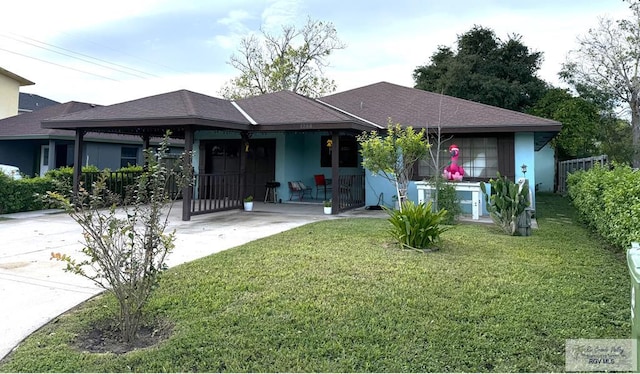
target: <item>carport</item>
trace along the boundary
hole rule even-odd
[[[172,138],[183,139],[185,152],[194,155],[194,138],[197,133],[226,133],[240,139],[240,150],[248,150],[254,134],[282,133],[293,132],[302,134],[320,132],[329,134],[334,149],[340,150],[340,138],[346,134],[351,136],[380,127],[368,121],[358,118],[329,105],[288,91],[283,91],[234,101],[224,100],[185,90],[172,92],[103,107],[98,107],[42,121],[42,128],[75,130],[74,165],[82,165],[84,136],[89,132],[108,133],[139,136],[143,139],[144,147],[148,148],[150,138],[161,137],[170,129]],[[241,208],[246,184],[247,162],[247,152],[240,151],[239,172],[224,176],[231,188],[225,191],[223,196],[219,196],[220,176],[207,175],[203,169],[195,170],[194,186],[183,188],[182,220],[189,221],[193,215]],[[333,214],[344,210],[364,206],[364,176],[358,179],[358,188],[362,190],[362,197],[355,201],[341,202],[340,188],[332,189]],[[340,152],[332,152],[331,157],[331,178],[341,184],[345,178],[340,171]],[[194,188],[198,188],[199,200],[202,194],[216,201],[223,200],[224,204],[204,205],[194,199]],[[78,191],[81,168],[74,167],[74,194]],[[194,157],[187,158],[185,167],[193,168]]]

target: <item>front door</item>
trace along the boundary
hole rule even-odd
[[[204,168],[201,168],[201,173],[219,175],[223,175],[239,173],[240,169],[240,152],[247,152],[247,161],[245,179],[245,195],[252,195],[256,200],[260,200],[264,198],[266,191],[266,183],[275,179],[275,154],[276,144],[275,139],[251,139],[249,142],[249,150],[241,149],[241,141],[237,139],[227,139],[221,140],[201,141],[202,147],[201,151],[204,156]]]
[[[266,192],[266,183],[275,180],[275,154],[276,144],[275,139],[256,139],[249,142],[249,151],[247,155],[246,176],[246,195],[253,195],[256,200],[260,200],[264,199]]]

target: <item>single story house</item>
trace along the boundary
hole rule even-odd
[[[46,119],[95,108],[96,105],[78,102],[69,102],[62,104],[47,105],[43,108],[33,111],[28,111],[0,120],[0,164],[16,165],[22,173],[32,176],[37,175],[43,176],[48,170],[66,166],[74,165],[74,149],[75,135],[74,131],[42,128],[41,122]],[[123,136],[115,134],[93,133],[87,133],[82,151],[83,156],[81,165],[94,165],[101,169],[108,168],[115,170],[122,166],[142,164],[142,158],[143,140],[137,136]]]
[[[562,127],[558,122],[473,102],[383,82],[316,99],[312,99],[289,91],[283,91],[232,101],[183,90],[142,98],[137,100],[60,115],[42,121],[42,128],[74,130],[76,144],[83,144],[86,134],[94,132],[143,136],[160,136],[169,128],[176,138],[184,139],[185,151],[192,152],[191,165],[195,171],[194,186],[183,191],[183,219],[188,220],[191,215],[240,207],[244,195],[265,196],[269,188],[277,185],[278,200],[285,202],[294,197],[288,182],[300,181],[314,188],[314,175],[321,174],[332,180],[333,213],[359,206],[381,204],[390,205],[393,188],[389,183],[362,170],[356,137],[364,131],[385,130],[389,121],[419,128],[427,127],[431,133],[438,127],[450,142],[455,142],[461,149],[461,160],[470,181],[488,180],[498,172],[513,179],[521,177],[521,165],[528,165],[530,185],[536,185],[536,155]],[[420,180],[436,173],[426,162],[416,166],[416,178]],[[77,165],[84,158],[82,147],[77,147],[73,157]],[[409,198],[418,199],[414,184],[409,191]]]

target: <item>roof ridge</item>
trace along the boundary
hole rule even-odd
[[[355,119],[366,123],[374,126],[378,128],[383,129],[384,127],[373,122],[351,113],[345,110],[333,105],[326,103],[319,99],[314,99],[314,100],[319,103],[323,105],[320,106],[325,106],[334,110],[342,113]]]
[[[190,91],[184,90],[180,90],[180,94],[185,105],[186,111],[189,116],[195,116],[196,112],[194,104],[192,100],[191,99]]]

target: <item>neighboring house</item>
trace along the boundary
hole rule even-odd
[[[19,99],[18,114],[26,113],[35,111],[50,106],[55,105],[60,103],[56,101],[34,94],[19,92]]]
[[[155,136],[170,128],[175,137],[185,140],[185,149],[193,154],[191,163],[196,174],[194,188],[184,190],[183,219],[189,220],[190,215],[241,207],[242,196],[253,195],[259,200],[265,195],[266,183],[273,181],[280,182],[278,197],[285,202],[290,198],[289,181],[300,181],[313,188],[314,174],[323,174],[333,180],[332,198],[335,211],[366,205],[378,205],[382,193],[385,204],[390,205],[393,187],[381,178],[366,174],[362,168],[356,137],[364,131],[385,130],[389,120],[418,128],[427,127],[433,131],[439,124],[443,133],[461,148],[461,162],[467,171],[467,181],[488,180],[498,172],[513,179],[521,177],[521,164],[528,165],[530,183],[534,187],[537,174],[536,154],[562,127],[558,122],[473,102],[383,82],[314,100],[288,91],[282,91],[234,101],[225,100],[183,90],[60,116],[43,121],[42,126],[49,129],[71,129],[76,131],[76,139],[82,142],[85,131]],[[426,178],[436,172],[424,162],[417,166],[417,179]],[[417,193],[413,184],[409,192],[409,198],[417,199]],[[73,159],[82,161],[83,153],[76,153]]]
[[[18,75],[4,69],[0,67],[0,119],[12,116],[18,114],[19,102],[19,88],[22,86],[33,85],[34,83]]]
[[[0,164],[7,164],[17,166],[22,173],[31,176],[38,175],[42,176],[48,170],[74,164],[74,152],[75,132],[67,130],[43,129],[41,125],[42,121],[50,118],[95,108],[96,105],[77,102],[67,102],[69,103],[51,105],[33,112],[28,112],[0,120]],[[84,136],[82,165],[94,165],[102,169],[107,168],[114,170],[123,166],[141,164],[142,160],[142,138],[138,136],[124,136],[115,134],[95,133],[88,133]]]

